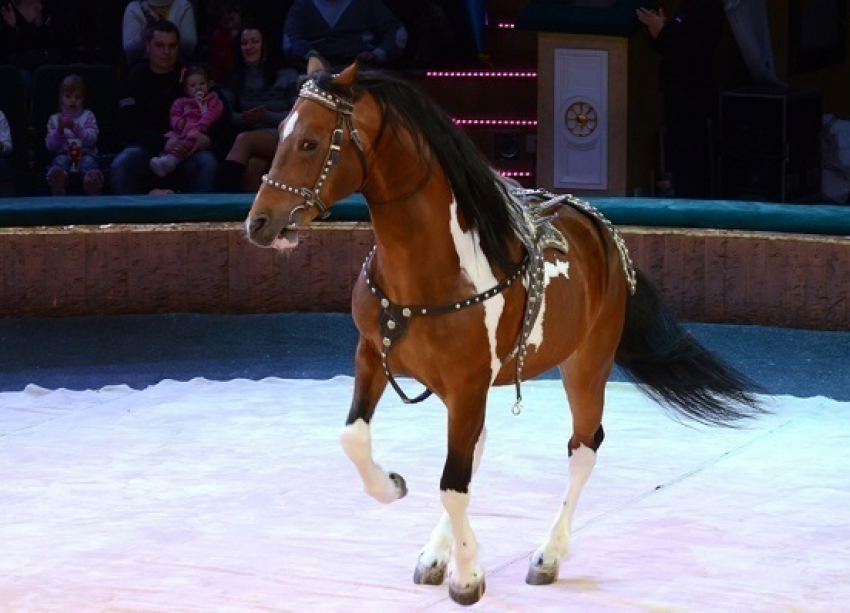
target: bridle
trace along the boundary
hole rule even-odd
[[[302,197],[305,201],[290,211],[286,229],[293,229],[297,227],[296,214],[301,211],[309,212],[315,206],[319,211],[319,219],[326,219],[330,213],[330,208],[321,199],[320,192],[326,181],[332,167],[338,165],[344,128],[347,128],[359,158],[364,179],[366,175],[366,163],[362,141],[353,122],[354,100],[324,90],[312,79],[308,79],[300,89],[299,97],[313,101],[338,113],[336,127],[331,137],[331,141],[326,158],[316,182],[313,188],[291,186],[272,178],[268,173],[262,176],[263,183],[271,187]]]

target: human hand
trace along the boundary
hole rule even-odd
[[[262,122],[265,118],[267,112],[266,107],[261,105],[243,112],[241,116],[242,121],[246,123],[253,124]]]
[[[58,120],[58,126],[60,130],[66,130],[64,129],[73,130],[74,122],[71,118],[60,116]]]
[[[653,38],[657,38],[660,32],[667,23],[667,18],[662,8],[655,10],[643,8],[638,8],[636,11],[636,16],[640,22],[647,26],[650,34]]]

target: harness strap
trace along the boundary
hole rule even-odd
[[[390,384],[405,404],[415,404],[427,399],[433,392],[427,389],[415,398],[410,398],[399,386],[388,365],[388,358],[391,347],[405,335],[411,319],[418,316],[429,316],[449,314],[480,304],[502,292],[521,276],[528,269],[529,259],[527,255],[514,272],[493,287],[470,298],[451,303],[432,306],[412,305],[400,305],[393,303],[381,289],[374,283],[369,274],[369,268],[377,248],[373,247],[361,268],[369,291],[379,299],[381,308],[379,323],[382,338],[381,355],[382,366]],[[524,357],[524,348],[521,352]]]

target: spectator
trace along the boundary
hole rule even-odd
[[[122,42],[127,64],[131,65],[144,59],[147,53],[147,33],[154,24],[160,21],[168,21],[174,24],[179,32],[180,42],[180,51],[184,58],[190,57],[194,52],[197,45],[197,33],[194,9],[190,0],[133,0],[125,7],[123,22]]]
[[[72,74],[65,77],[61,83],[59,90],[59,111],[48,118],[45,146],[54,157],[47,174],[47,181],[53,195],[64,195],[69,173],[78,174],[83,177],[83,188],[87,195],[100,195],[103,185],[103,177],[96,157],[99,128],[94,114],[85,107],[85,88],[83,80],[79,75]]]
[[[166,133],[166,150],[172,149],[171,145],[181,139],[191,144],[192,150],[197,150],[195,146],[198,135],[206,133],[221,116],[223,109],[223,105],[216,92],[210,92],[208,77],[205,68],[195,65],[185,70],[182,76],[185,96],[177,99],[171,106],[170,117],[172,130]],[[158,177],[164,177],[173,172],[184,159],[176,154],[163,151],[160,155],[151,159],[150,164],[151,169]]]
[[[224,120],[226,113],[215,123],[207,134],[198,134],[194,140],[180,138],[167,143],[165,134],[170,128],[170,110],[172,103],[183,94],[178,63],[179,31],[171,21],[162,20],[152,25],[147,34],[148,63],[137,65],[124,79],[119,97],[119,124],[124,131],[125,149],[117,155],[111,167],[112,188],[117,194],[148,193],[154,186],[162,189],[163,185],[151,185],[154,178],[149,161],[161,150],[185,160],[168,179],[168,187],[193,192],[213,192],[217,163],[216,157],[210,147],[223,140],[229,125]]]
[[[674,196],[681,198],[712,198],[711,128],[717,115],[718,96],[713,74],[713,58],[719,43],[724,20],[724,10],[721,0],[682,0],[677,13],[669,19],[662,8],[656,10],[637,8],[637,17],[648,29],[661,56],[660,73],[660,85],[664,98],[664,115],[667,132],[666,147],[667,166],[672,173]]]
[[[220,178],[221,188],[226,191],[255,191],[259,186],[262,174],[267,171],[274,156],[279,138],[277,127],[289,112],[297,97],[298,91],[298,73],[293,69],[282,64],[277,53],[266,44],[267,38],[257,25],[245,24],[240,35],[240,51],[233,69],[227,76],[222,87],[222,92],[233,113],[233,124],[238,133],[223,165]]]
[[[11,162],[10,157],[13,150],[13,144],[10,125],[4,113],[0,109],[0,185],[4,185],[11,182]]]
[[[283,49],[289,60],[305,65],[311,54],[318,54],[334,67],[344,66],[357,59],[364,64],[375,66],[384,66],[396,59],[403,53],[407,43],[407,32],[403,24],[385,5],[381,0],[294,0],[284,24]]]
[[[73,33],[66,29],[62,19],[62,13],[52,8],[50,2],[44,3],[40,0],[9,0],[0,6],[0,56],[4,62],[17,66],[25,72],[27,84],[32,74],[40,65],[67,63],[72,41]]]
[[[117,2],[113,0],[61,0],[70,28],[69,35],[76,50],[75,54],[82,63],[120,65],[122,56],[122,18],[126,2]]]
[[[235,49],[238,43],[242,20],[242,14],[240,6],[234,3],[228,3],[222,6],[218,20],[218,24],[211,34],[209,44],[209,63],[213,80],[220,83],[222,78],[233,68],[235,61]]]

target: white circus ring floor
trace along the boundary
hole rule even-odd
[[[435,399],[414,407],[403,405],[389,390],[379,406],[373,429],[376,458],[387,469],[404,475],[411,493],[404,499],[385,507],[367,496],[337,441],[350,401],[352,379],[340,376],[330,380],[166,381],[139,391],[121,385],[88,392],[35,388],[0,395],[0,611],[78,612],[430,612],[462,610],[448,598],[447,587],[414,586],[411,579],[417,555],[441,513],[438,486],[445,448],[445,411]],[[682,426],[626,383],[609,383],[605,425],[607,437],[576,514],[571,552],[553,586],[527,586],[524,581],[529,554],[539,545],[561,501],[567,478],[568,412],[560,382],[542,380],[525,384],[523,414],[512,416],[513,387],[493,390],[489,406],[487,450],[472,490],[471,516],[487,577],[487,593],[472,609],[489,612],[595,611],[850,612],[850,404],[822,398],[764,397],[773,412],[740,430]]]

